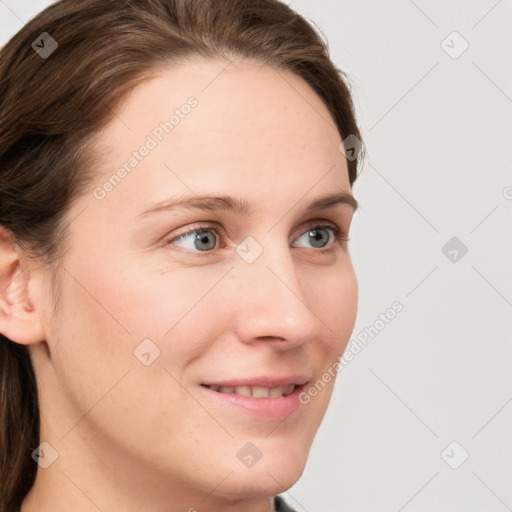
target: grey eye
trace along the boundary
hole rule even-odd
[[[329,240],[329,232],[333,233],[334,228],[327,228],[319,227],[314,229],[310,229],[305,233],[298,238],[298,240],[305,239],[306,243],[310,243],[312,247],[317,248],[324,248],[328,244]]]
[[[180,236],[173,240],[173,244],[182,241],[186,243],[180,246],[188,250],[193,251],[199,250],[200,251],[208,251],[214,248],[216,244],[217,234],[213,229],[196,229]]]

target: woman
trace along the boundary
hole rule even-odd
[[[331,398],[338,363],[354,327],[357,305],[357,284],[346,241],[357,202],[350,193],[362,155],[360,136],[345,75],[332,64],[320,35],[299,15],[277,0],[59,0],[30,21],[0,51],[0,508],[3,512],[90,511],[251,511],[292,510],[278,494],[291,487],[302,474],[310,447]]]

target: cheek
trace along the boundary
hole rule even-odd
[[[358,298],[358,282],[352,264],[348,258],[340,264],[340,269],[327,275],[320,281],[308,281],[310,299],[316,313],[324,328],[324,354],[330,359],[330,363],[343,352],[349,340],[354,328],[357,314]]]
[[[314,366],[317,370],[316,379],[309,387],[304,389],[304,402],[309,414],[309,418],[313,423],[312,436],[314,436],[328,406],[338,374],[336,364],[342,355],[351,337],[357,316],[358,292],[358,284],[356,276],[350,261],[344,261],[337,273],[333,271],[331,275],[320,281],[309,281],[311,287],[309,293],[315,312],[324,326],[322,338],[307,348],[307,360],[314,362]]]
[[[127,372],[131,365],[133,341],[129,333],[129,326],[113,305],[109,296],[108,284],[99,273],[89,277],[69,264],[68,272],[63,275],[61,291],[61,308],[49,341],[54,367],[62,389],[69,400],[82,414],[89,409]]]
[[[202,330],[197,319],[202,318],[210,326],[213,321],[212,302],[200,300],[219,277],[212,276],[192,287],[186,272],[164,275],[136,275],[134,271],[128,276],[104,264],[94,272],[87,274],[84,267],[69,263],[62,279],[62,307],[50,342],[55,371],[70,414],[63,432],[78,423],[79,427],[69,437],[70,441],[83,430],[91,427],[108,439],[114,434],[118,443],[133,443],[133,439],[146,439],[147,433],[164,440],[171,430],[178,434],[186,428],[187,417],[178,413],[186,405],[193,413],[197,408],[180,385],[187,382],[186,368],[208,350],[212,337]]]
[[[212,290],[225,271],[223,268],[206,272],[193,268],[162,272],[151,267],[104,260],[101,265],[94,265],[95,258],[91,257],[86,261],[70,261],[66,266],[69,272],[64,274],[62,282],[62,313],[57,321],[56,344],[53,356],[61,385],[70,399],[83,411],[91,407],[127,372],[131,372],[126,380],[133,383],[133,390],[122,398],[116,387],[116,394],[127,403],[135,402],[140,390],[157,390],[169,385],[172,377],[163,370],[167,370],[181,382],[185,382],[187,367],[207,353],[215,338],[219,336],[215,326],[222,323],[221,307]]]
[[[333,291],[333,298],[329,305],[331,316],[337,320],[335,324],[335,331],[340,333],[340,341],[342,345],[340,352],[345,348],[353,331],[355,324],[357,314],[358,298],[358,284],[356,275],[350,262],[350,264],[340,279],[340,283]]]

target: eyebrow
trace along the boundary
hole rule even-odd
[[[228,196],[197,195],[177,199],[173,198],[155,204],[148,209],[140,213],[136,218],[141,218],[162,211],[170,211],[181,208],[190,209],[197,209],[209,211],[219,211],[217,210],[232,211],[243,216],[250,216],[254,212],[246,200]],[[354,213],[359,207],[357,200],[349,193],[344,192],[340,192],[320,197],[314,200],[306,209],[306,215],[318,210],[326,209],[338,204],[344,204],[350,206]]]

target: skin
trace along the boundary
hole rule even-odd
[[[60,273],[61,299],[56,317],[49,297],[49,268],[38,266],[2,238],[3,271],[0,331],[14,341],[29,346],[40,393],[41,437],[59,453],[50,468],[38,470],[36,482],[23,503],[22,512],[118,510],[264,512],[272,510],[272,496],[290,488],[302,474],[311,445],[329,403],[334,380],[286,420],[257,420],[206,395],[199,383],[232,377],[281,376],[302,373],[316,381],[343,354],[356,320],[358,286],[347,243],[336,241],[331,231],[324,231],[326,249],[312,245],[307,232],[316,225],[333,224],[348,233],[353,215],[350,205],[340,204],[305,215],[305,209],[315,198],[334,192],[350,192],[346,159],[338,149],[341,139],[330,114],[315,92],[297,76],[249,61],[231,63],[196,60],[162,68],[131,92],[98,138],[101,177],[68,210],[70,242]],[[192,95],[199,104],[101,201],[92,195],[144,142],[154,128]],[[228,195],[248,201],[254,212],[249,218],[230,211],[175,210],[135,219],[155,202],[191,193]],[[194,247],[194,234],[181,241],[170,241],[199,222],[220,225],[221,235],[208,232],[214,248],[206,252]],[[254,262],[248,263],[237,254],[236,246],[251,235],[264,250]],[[147,367],[132,352],[147,337],[159,348],[161,354]],[[236,454],[249,440],[263,455],[251,469],[243,466]]]

